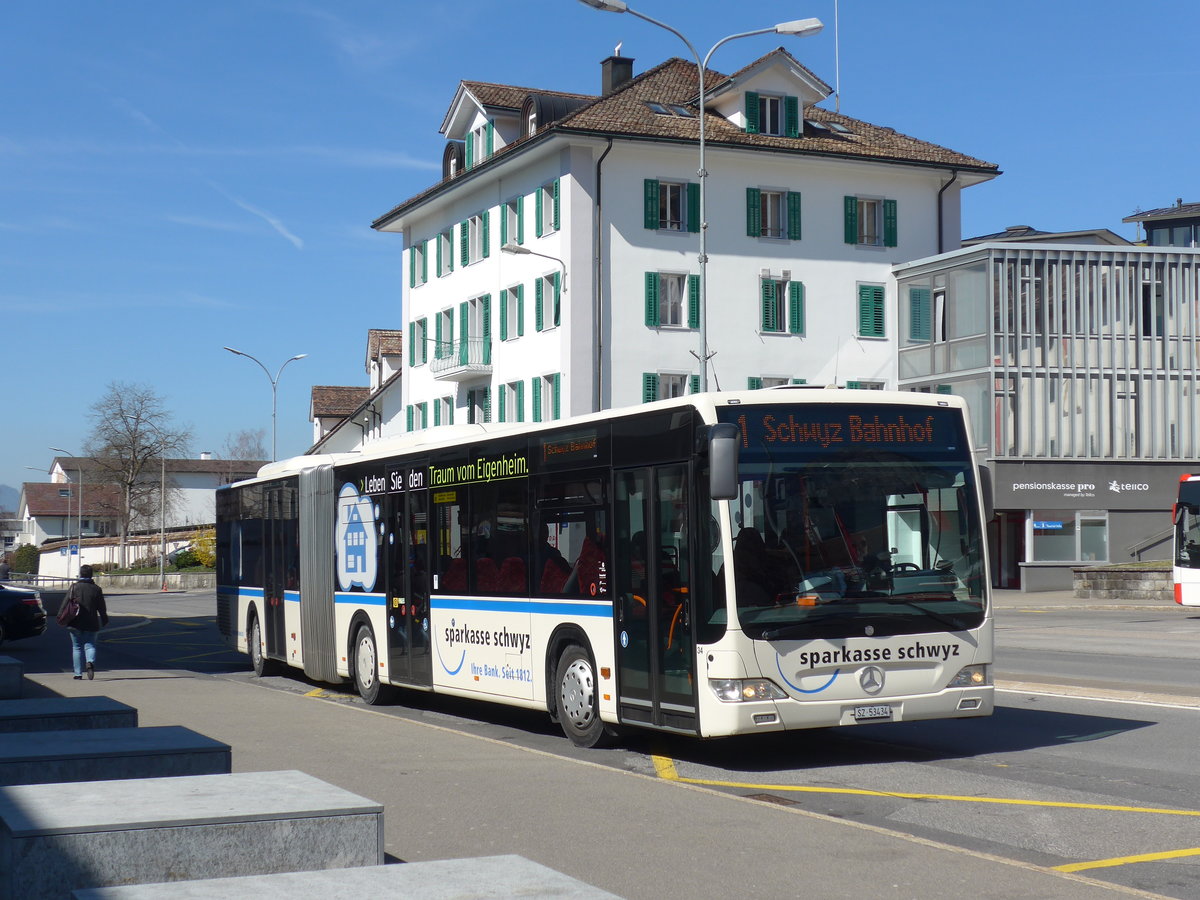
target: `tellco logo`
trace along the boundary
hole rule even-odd
[[[1114,480],[1109,483],[1109,491],[1118,493],[1134,491],[1143,492],[1150,490],[1150,485],[1146,483],[1124,483]]]

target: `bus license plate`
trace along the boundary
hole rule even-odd
[[[862,706],[853,708],[853,716],[856,722],[881,719],[892,719],[892,707],[884,705],[878,705],[876,706]]]

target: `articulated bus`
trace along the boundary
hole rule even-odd
[[[376,703],[395,686],[545,710],[577,746],[595,746],[632,726],[707,738],[788,729],[987,715],[993,711],[993,629],[984,533],[991,488],[972,458],[964,401],[952,396],[800,387],[694,395],[547,423],[458,425],[378,441],[355,453],[302,457],[266,465],[256,478],[217,491],[218,623],[230,646],[249,655],[256,674],[288,665],[323,683],[351,681],[366,702]]]
[[[1173,573],[1175,602],[1184,606],[1200,606],[1200,474],[1184,474],[1180,478],[1176,502],[1173,507],[1174,541]]]

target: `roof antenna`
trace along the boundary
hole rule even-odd
[[[835,16],[835,112],[840,113],[840,71],[839,8],[838,0],[834,0]]]

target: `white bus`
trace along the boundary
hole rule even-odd
[[[594,746],[629,726],[707,737],[825,726],[989,715],[993,707],[993,630],[984,535],[986,478],[973,462],[964,402],[954,396],[791,388],[695,395],[546,424],[452,426],[380,441],[352,454],[301,457],[264,466],[258,477],[218,491],[218,622],[230,645],[249,654],[256,674],[286,664],[329,684],[350,680],[369,704],[396,686],[546,710],[579,746]]]
[[[1173,507],[1174,541],[1173,569],[1174,595],[1175,602],[1183,606],[1195,607],[1200,605],[1200,474],[1184,474],[1180,478],[1176,502]]]

